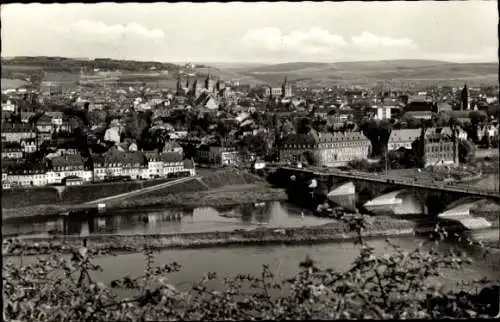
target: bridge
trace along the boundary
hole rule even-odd
[[[404,188],[431,190],[462,194],[472,196],[482,197],[500,200],[500,193],[498,189],[484,189],[476,187],[454,185],[450,183],[437,182],[433,180],[416,178],[405,178],[388,175],[379,175],[375,173],[370,173],[355,171],[346,172],[334,168],[328,169],[316,168],[312,167],[308,168],[303,168],[281,167],[279,168],[291,172],[299,172],[306,173],[314,177],[326,177],[330,176],[338,178],[342,178],[348,180],[361,180],[370,182],[395,185]]]
[[[361,209],[375,214],[413,216],[425,216],[430,215],[434,218],[458,222],[469,229],[488,228],[493,225],[485,218],[475,214],[486,212],[494,217],[496,213],[500,214],[499,209],[500,194],[498,189],[485,189],[436,181],[432,178],[425,178],[425,172],[420,176],[409,177],[404,174],[394,175],[384,175],[355,171],[343,171],[338,169],[317,167],[297,168],[284,166],[277,169],[276,176],[276,183],[288,183],[294,200],[306,202],[310,206],[315,207],[324,202],[324,197],[333,203],[347,209]],[[315,193],[307,197],[307,190]],[[292,189],[295,184],[298,189]]]

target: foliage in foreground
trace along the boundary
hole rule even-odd
[[[177,263],[158,266],[153,264],[154,252],[145,248],[146,262],[145,275],[136,278],[124,277],[107,285],[91,278],[92,273],[102,269],[91,262],[94,255],[85,245],[69,259],[65,259],[59,252],[39,259],[35,264],[3,263],[4,321],[102,321],[217,320],[300,319],[357,319],[366,318],[381,319],[490,317],[498,315],[498,287],[487,287],[478,293],[477,286],[484,287],[488,281],[482,280],[463,286],[461,291],[447,290],[432,283],[432,279],[440,276],[444,269],[459,269],[471,261],[455,249],[445,253],[423,244],[409,253],[388,241],[392,252],[379,256],[362,237],[364,222],[354,219],[350,223],[359,234],[360,254],[347,271],[342,272],[321,268],[308,258],[300,265],[299,273],[292,278],[278,282],[269,267],[265,265],[260,276],[241,274],[231,278],[223,278],[223,288],[210,287],[211,281],[217,279],[216,273],[209,273],[188,291],[182,291],[169,284],[168,274],[181,269]],[[128,289],[133,296],[126,298],[115,291]],[[446,233],[437,229],[438,236],[442,239]]]

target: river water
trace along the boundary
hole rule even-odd
[[[7,222],[3,224],[2,232],[4,236],[48,236],[52,234],[78,235],[83,236],[102,234],[150,234],[190,232],[229,231],[237,229],[254,227],[263,225],[267,227],[295,227],[319,225],[332,222],[328,219],[315,217],[309,212],[286,202],[268,202],[257,205],[247,204],[217,209],[206,207],[192,210],[164,209],[132,210],[109,212],[99,217],[72,217],[64,218],[60,217],[26,221],[12,222]]]

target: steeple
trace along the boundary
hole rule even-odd
[[[284,82],[282,86],[282,95],[280,96],[284,97],[289,96],[287,89],[288,91],[287,77],[285,76]]]
[[[178,75],[177,82],[177,95],[181,95],[182,91],[181,77],[182,76]]]
[[[468,89],[467,84],[464,84],[463,91],[462,89],[461,96],[461,109],[469,109],[469,93]]]

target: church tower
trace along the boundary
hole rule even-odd
[[[465,110],[464,109],[468,110],[470,109],[469,94],[468,88],[466,84],[465,84],[463,89],[461,93],[461,110]]]
[[[211,70],[208,70],[208,74],[206,79],[205,82],[205,88],[208,92],[212,93],[213,92],[215,87],[215,83],[211,76],[210,71]]]
[[[282,97],[292,97],[291,88],[290,84],[287,83],[287,77],[285,77],[284,82],[282,86]]]
[[[177,81],[176,91],[176,95],[179,96],[183,95],[183,91],[181,82],[182,80],[181,81],[181,77],[179,74]]]

